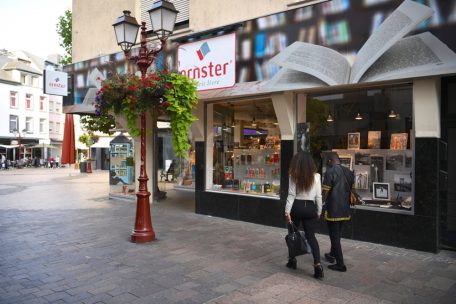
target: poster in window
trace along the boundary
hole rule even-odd
[[[359,171],[355,171],[355,179],[354,188],[357,189],[365,189],[367,190],[369,185],[368,180],[368,171],[366,170],[361,170]]]
[[[404,174],[395,174],[394,177],[394,190],[400,192],[411,192],[412,190],[412,182],[411,173],[406,173]]]
[[[299,152],[303,151],[308,152],[310,151],[310,146],[309,135],[310,123],[298,123],[297,126],[297,151]]]
[[[404,156],[401,154],[393,154],[391,155],[387,155],[386,158],[386,170],[398,170],[402,169],[404,161]]]
[[[348,133],[348,142],[347,149],[355,150],[360,148],[360,133],[358,132],[356,133]]]
[[[376,200],[389,200],[390,198],[390,187],[389,183],[373,183],[373,199]]]
[[[339,155],[339,158],[342,166],[344,166],[350,170],[352,170],[352,155],[348,154],[346,155]]]
[[[408,134],[406,133],[393,133],[392,135],[391,133],[390,149],[393,150],[406,150],[407,148],[407,140]]]
[[[372,155],[371,158],[371,178],[372,182],[383,182],[384,166],[384,157],[380,155]]]
[[[381,131],[368,131],[368,149],[380,149],[381,143]]]

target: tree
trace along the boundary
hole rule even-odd
[[[62,64],[68,64],[72,63],[72,13],[69,9],[64,12],[64,15],[60,16],[56,25],[57,32],[60,38],[59,45],[63,47],[66,53],[62,58],[59,63]]]

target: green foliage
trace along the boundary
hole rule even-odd
[[[186,158],[186,153],[191,147],[188,141],[188,131],[191,125],[196,119],[192,113],[193,109],[197,104],[197,100],[196,81],[185,76],[176,73],[170,74],[169,81],[172,86],[164,95],[167,105],[166,109],[170,116],[171,120],[171,125],[173,136],[174,151],[176,154]]]
[[[72,64],[72,13],[70,10],[66,10],[63,16],[58,17],[58,22],[56,25],[56,29],[60,39],[59,45],[63,47],[66,53],[60,61],[60,64]]]
[[[101,89],[97,92],[95,108],[96,115],[105,116],[111,111],[117,114],[123,114],[127,121],[127,127],[131,136],[140,136],[140,130],[136,125],[138,114],[147,112],[151,107],[160,105],[163,100],[163,95],[166,91],[168,87],[168,80],[169,74],[165,71],[153,74],[149,74],[143,79],[135,75],[116,75],[104,81]]]
[[[115,132],[111,131],[115,128],[115,119],[112,115],[108,114],[106,115],[102,115],[98,116],[94,115],[85,115],[81,116],[80,122],[81,122],[83,129],[84,129],[90,132],[94,132],[98,131],[107,134],[111,135]]]
[[[94,134],[90,132],[91,133],[85,133],[80,136],[78,140],[82,143],[88,148],[99,140],[99,136],[95,135]]]
[[[151,110],[153,107],[160,112],[166,112],[170,117],[173,139],[174,150],[176,154],[186,157],[186,153],[190,148],[188,141],[188,131],[195,118],[192,114],[193,109],[197,103],[197,98],[196,81],[190,79],[183,75],[163,71],[150,74],[143,79],[134,75],[123,76],[115,75],[104,81],[102,87],[97,93],[95,100],[95,113],[99,116],[105,116],[113,113],[126,117],[128,130],[131,136],[140,136],[140,131],[136,124],[137,119],[140,114]]]

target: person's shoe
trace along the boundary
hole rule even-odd
[[[323,279],[324,275],[323,268],[321,264],[318,264],[320,265],[314,266],[314,278],[321,280]]]
[[[325,253],[324,256],[326,260],[327,261],[332,264],[335,263],[335,257],[333,256],[329,253]]]
[[[289,258],[288,263],[287,261],[286,267],[290,268],[291,269],[297,269],[297,262],[296,258]]]
[[[346,266],[344,265],[332,264],[334,265],[328,265],[328,268],[335,271],[346,272],[347,270]]]

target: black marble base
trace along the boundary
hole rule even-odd
[[[342,236],[346,238],[424,251],[435,252],[439,251],[438,220],[439,183],[438,166],[438,139],[432,138],[415,138],[415,145],[415,207],[414,214],[402,214],[370,210],[352,209],[352,220],[347,222],[343,230]],[[228,194],[221,192],[207,192],[200,188],[195,191],[196,207],[197,213],[285,228],[283,215],[285,206],[288,186],[288,177],[287,170],[293,154],[293,143],[289,141],[282,141],[281,158],[281,189],[280,200],[253,197]],[[327,224],[321,219],[317,232],[327,234]],[[201,167],[199,175],[205,174]]]

